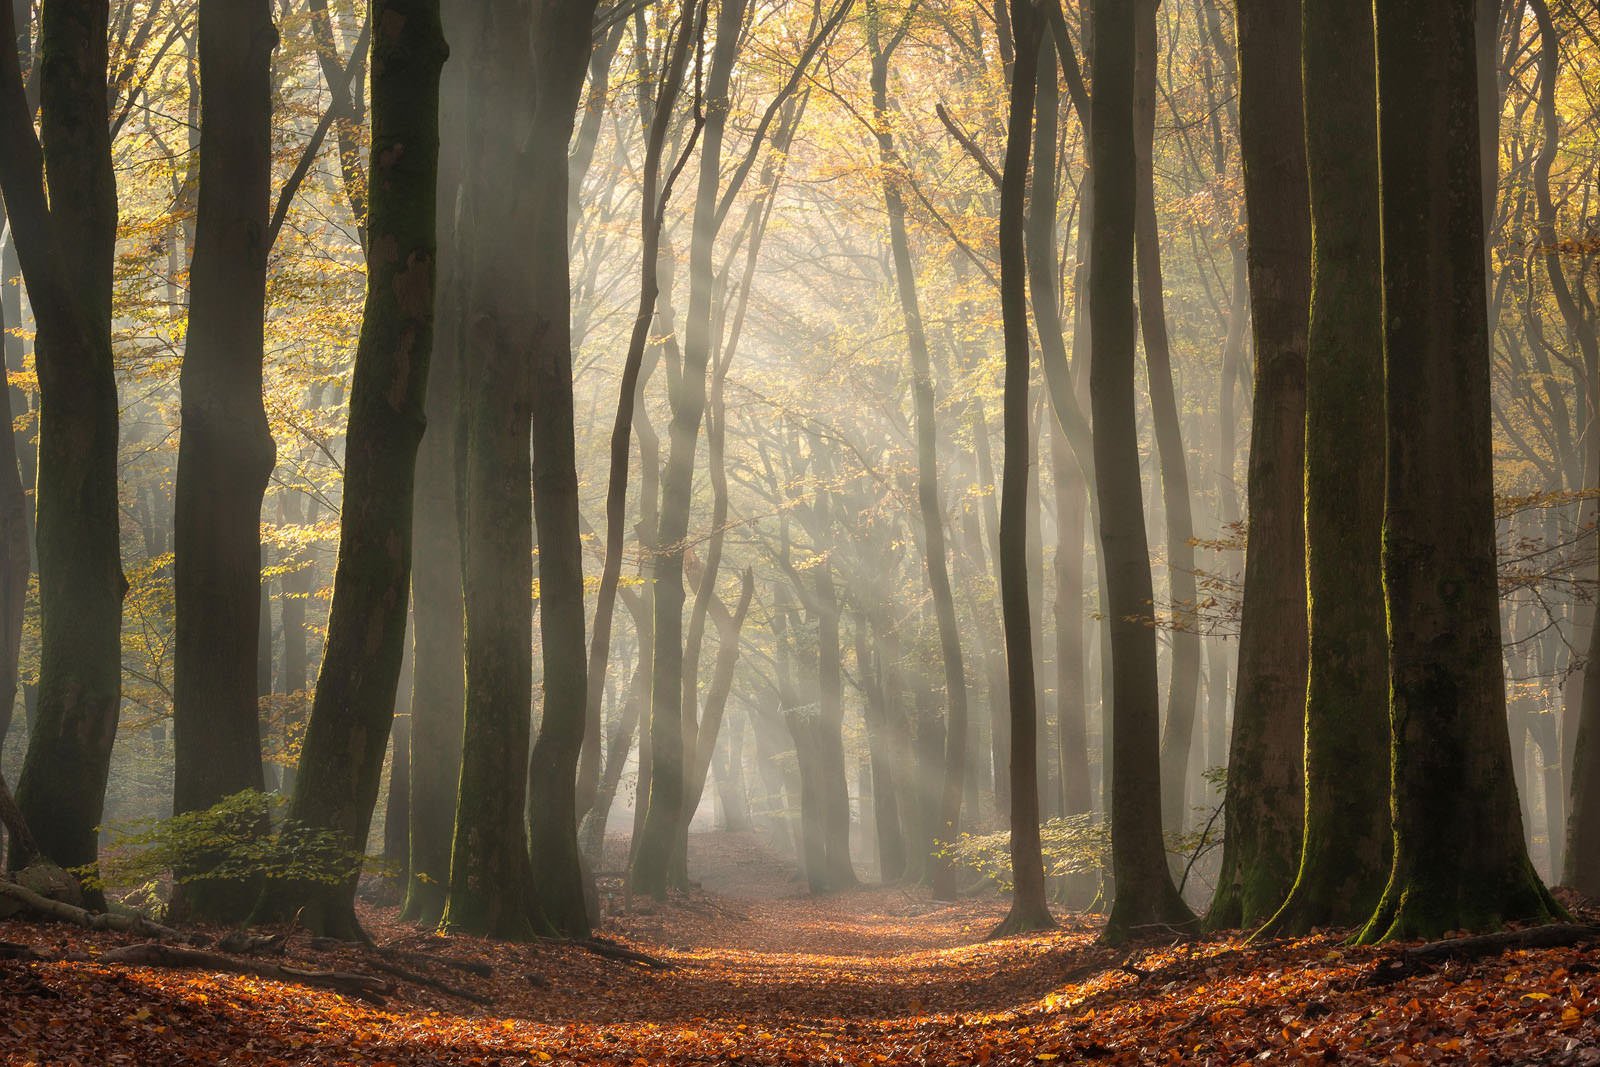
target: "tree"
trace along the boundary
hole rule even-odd
[[[1240,0],[1237,13],[1241,151],[1248,223],[1248,273],[1255,354],[1255,373],[1247,495],[1248,535],[1233,730],[1230,738],[1222,868],[1206,922],[1213,929],[1255,924],[1269,918],[1283,902],[1294,879],[1300,851],[1306,651],[1304,500],[1305,368],[1310,281],[1309,212],[1300,54],[1301,17],[1299,0]]]
[[[516,141],[482,130],[471,148],[468,182],[474,252],[470,276],[472,340],[463,399],[468,417],[463,547],[466,624],[466,720],[446,926],[469,932],[524,939],[536,930],[581,935],[589,930],[577,841],[576,778],[584,731],[587,679],[572,402],[569,263],[566,253],[529,256],[528,248],[566,249],[568,191],[567,150],[590,50],[594,2],[502,0],[485,10],[474,98],[508,106],[505,120],[530,132]],[[537,520],[544,698],[540,735],[530,754],[533,522]],[[536,814],[530,839],[523,827],[525,795]],[[529,480],[528,441],[533,440],[532,485]],[[530,39],[535,53],[531,71],[526,50]]]
[[[175,495],[175,547],[174,814],[203,810],[228,796],[264,786],[258,706],[258,653],[261,624],[261,505],[276,453],[263,402],[262,374],[272,151],[271,58],[278,39],[270,0],[204,0],[198,10],[200,85],[200,173],[187,338],[181,376],[182,423]],[[246,882],[199,879],[178,884],[173,907],[181,913],[230,923],[246,919],[259,887]]]
[[[32,128],[33,107],[24,88],[13,5],[0,3],[0,184],[35,319],[40,405],[36,530],[42,631],[38,706],[17,790],[17,803],[43,854],[65,868],[93,864],[120,699],[120,619],[126,584],[120,562],[116,464],[118,407],[111,343],[111,298],[117,207],[109,132],[107,72],[108,2],[52,0],[40,10],[39,135]]]
[[[404,652],[411,581],[412,512],[416,455],[425,425],[424,410],[434,325],[439,79],[446,52],[437,0],[375,0],[371,73],[372,125],[367,292],[351,390],[338,561],[325,650],[297,775],[285,836],[292,842],[297,831],[334,831],[351,850],[364,850],[378,794]],[[331,937],[363,938],[354,910],[357,872],[353,870],[336,882],[270,881],[255,912],[256,921],[282,921],[297,914],[306,927]]]
[[[1421,0],[1376,7],[1378,158],[1382,196],[1385,389],[1388,455],[1383,538],[1383,571],[1389,617],[1394,849],[1389,885],[1359,939],[1432,938],[1453,930],[1490,930],[1510,921],[1545,921],[1562,914],[1528,861],[1511,767],[1500,640],[1493,493],[1489,360],[1473,0]]]
[[[1319,926],[1351,926],[1366,921],[1384,888],[1391,848],[1386,780],[1388,772],[1388,655],[1381,566],[1383,496],[1377,473],[1384,464],[1383,333],[1375,81],[1371,15],[1328,0],[1303,0],[1304,101],[1312,235],[1311,292],[1306,361],[1305,495],[1309,660],[1305,713],[1305,822],[1299,871],[1287,900],[1268,926],[1274,932],[1297,935]]]
[[[1031,356],[1027,318],[1027,268],[1024,231],[1026,196],[1040,46],[1039,15],[1030,0],[1009,0],[1009,16],[1014,59],[1008,105],[1006,146],[1000,189],[1001,302],[1005,353],[1003,404],[1004,445],[999,542],[1001,608],[1005,637],[1011,733],[1010,760],[1010,826],[1013,891],[1010,911],[990,936],[1002,936],[1055,926],[1047,905],[1039,831],[1037,696],[1026,556],[1026,540],[1030,422],[1028,396]]]
[[[915,419],[918,505],[924,532],[926,572],[937,621],[948,711],[944,776],[937,817],[936,850],[953,846],[959,836],[962,782],[968,755],[965,749],[968,713],[966,681],[958,623],[948,567],[942,502],[938,478],[936,404],[928,343],[919,304],[906,223],[906,207],[898,186],[901,164],[890,122],[888,83],[890,55],[911,28],[911,8],[886,41],[877,4],[869,8],[867,30],[871,53],[871,86],[878,152],[896,291],[904,323],[911,366]],[[952,862],[936,855],[931,875],[935,899],[954,899],[956,870]]]
[[[1104,936],[1110,942],[1126,941],[1151,925],[1184,926],[1194,921],[1168,874],[1161,824],[1159,764],[1159,703],[1151,569],[1145,528],[1134,401],[1135,318],[1133,265],[1137,198],[1134,94],[1137,15],[1132,4],[1101,0],[1093,7],[1094,91],[1091,100],[1091,165],[1095,178],[1091,232],[1089,311],[1093,341],[1090,375],[1095,480],[1100,503],[1100,542],[1105,558],[1104,608],[1109,616],[1112,666],[1113,739],[1110,743],[1112,872],[1116,883],[1115,898]]]
[[[1172,655],[1166,717],[1160,741],[1162,823],[1169,829],[1182,830],[1186,818],[1185,801],[1201,669],[1200,638],[1196,621],[1197,586],[1192,503],[1164,300],[1159,229],[1155,203],[1154,156],[1158,56],[1156,17],[1159,0],[1136,0],[1134,106],[1136,175],[1135,236],[1138,315],[1143,342],[1154,433],[1158,453],[1165,524],[1168,580],[1174,627],[1171,638]]]
[[[455,800],[460,772],[464,701],[462,571],[459,501],[461,363],[466,339],[466,296],[462,266],[470,253],[459,207],[461,179],[466,168],[467,75],[476,29],[474,6],[457,0],[443,0],[440,12],[451,55],[441,74],[439,171],[436,214],[438,233],[434,342],[424,411],[428,427],[418,448],[414,487],[412,598],[413,628],[412,750],[420,757],[411,761],[408,878],[401,916],[428,928],[437,924],[443,913],[449,870]]]

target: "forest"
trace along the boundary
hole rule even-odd
[[[1600,12],[1590,0],[387,0],[0,0],[0,826],[0,1060],[18,1064],[451,1064],[1600,1063]]]

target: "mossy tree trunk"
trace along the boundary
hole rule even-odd
[[[1001,607],[1005,637],[1010,717],[1010,849],[1014,879],[1011,908],[991,937],[1053,927],[1047,901],[1039,829],[1037,694],[1027,567],[1027,521],[1030,420],[1028,399],[1031,358],[1027,312],[1027,271],[1024,226],[1040,42],[1039,15],[1029,0],[1010,0],[1009,11],[1014,56],[1008,110],[1006,146],[1000,192],[1001,302],[1005,357],[1003,396],[1004,458],[1002,468],[999,545]]]
[[[44,855],[65,868],[93,864],[120,701],[120,617],[126,585],[120,565],[117,487],[118,405],[111,341],[112,278],[117,208],[109,132],[107,77],[108,4],[103,0],[52,0],[41,8],[37,79],[40,131],[33,133],[34,107],[23,84],[13,5],[0,12],[0,183],[36,323],[35,345],[40,392],[37,516],[41,643],[37,710],[17,790],[17,802]]]
[[[352,851],[364,850],[378,794],[404,652],[411,581],[412,520],[415,459],[421,437],[434,322],[439,76],[446,54],[437,0],[375,0],[371,67],[372,129],[367,293],[351,389],[339,551],[325,648],[285,832],[292,839],[296,828],[335,832]],[[332,883],[270,882],[255,913],[260,921],[282,921],[300,912],[302,923],[321,934],[346,938],[363,937],[354,912],[356,874]]]
[[[1091,231],[1089,307],[1093,345],[1090,380],[1096,482],[1100,504],[1100,541],[1105,559],[1105,609],[1110,621],[1114,731],[1110,747],[1112,789],[1110,824],[1115,897],[1104,936],[1110,943],[1130,940],[1152,926],[1181,926],[1193,922],[1168,873],[1161,823],[1159,704],[1153,588],[1143,505],[1135,401],[1134,249],[1137,199],[1134,89],[1137,14],[1124,0],[1097,0],[1093,10],[1094,94],[1091,101],[1091,166],[1096,180]]]
[[[1384,456],[1383,336],[1373,24],[1371,12],[1328,0],[1303,0],[1304,99],[1312,232],[1312,282],[1306,362],[1306,532],[1309,609],[1309,660],[1305,716],[1305,822],[1299,872],[1287,900],[1268,927],[1278,934],[1302,934],[1317,926],[1351,926],[1366,922],[1385,887],[1391,850],[1388,804],[1388,655],[1381,566]]]
[[[175,495],[174,804],[175,814],[203,810],[234,793],[264,788],[258,701],[261,612],[261,503],[276,455],[263,404],[262,377],[272,150],[271,58],[278,39],[270,0],[204,0],[197,11],[200,87],[200,175],[187,335],[180,379],[181,423]],[[197,871],[181,871],[173,903],[176,914],[233,923],[245,920],[260,888],[257,880],[180,879]]]
[[[1241,148],[1248,226],[1247,262],[1255,356],[1255,375],[1247,488],[1248,536],[1234,713],[1229,752],[1222,868],[1206,922],[1212,929],[1254,925],[1270,917],[1285,900],[1297,870],[1303,818],[1302,767],[1307,656],[1304,515],[1305,359],[1310,279],[1309,218],[1300,50],[1301,10],[1299,0],[1239,0],[1237,16]]]
[[[1438,937],[1451,930],[1492,930],[1510,921],[1545,921],[1561,913],[1528,860],[1512,772],[1502,664],[1496,557],[1490,398],[1490,350],[1486,306],[1473,0],[1420,0],[1376,7],[1388,465],[1383,538],[1383,573],[1388,606],[1393,746],[1393,868],[1382,900],[1360,936],[1363,941]]]

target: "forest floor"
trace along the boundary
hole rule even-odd
[[[1510,952],[1373,985],[1373,977],[1398,949],[1347,948],[1333,935],[1248,946],[1226,936],[1119,951],[1097,945],[1094,919],[1067,917],[1057,932],[992,941],[984,936],[1005,911],[998,897],[937,904],[922,890],[875,887],[810,899],[788,865],[767,854],[756,835],[704,834],[694,838],[691,865],[704,887],[689,897],[607,918],[604,943],[588,949],[556,942],[510,945],[422,933],[380,908],[363,913],[372,935],[391,952],[315,946],[300,932],[271,963],[378,975],[393,984],[378,1004],[299,984],[194,970],[159,970],[95,962],[98,954],[139,937],[9,921],[0,923],[0,939],[32,945],[57,961],[0,960],[0,1060],[8,1064],[406,1064],[627,1064],[1060,1064],[1428,1063],[1600,1065],[1600,946]],[[408,979],[380,969],[399,962]],[[465,973],[462,961],[491,975]]]

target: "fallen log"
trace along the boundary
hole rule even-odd
[[[0,879],[0,897],[18,902],[26,909],[40,915],[92,929],[137,933],[145,936],[181,939],[182,935],[178,931],[134,914],[96,913],[69,903],[49,898],[13,881]]]
[[[1600,939],[1600,925],[1559,923],[1437,941],[1403,949],[1397,954],[1379,962],[1366,981],[1369,986],[1389,985],[1414,975],[1427,972],[1446,962],[1474,960],[1516,950],[1563,947]]]
[[[95,962],[179,970],[201,970],[242,975],[322,988],[381,1005],[394,990],[391,983],[371,975],[352,972],[307,970],[282,964],[242,959],[214,952],[181,948],[154,942],[149,942],[110,950],[97,957]]]

